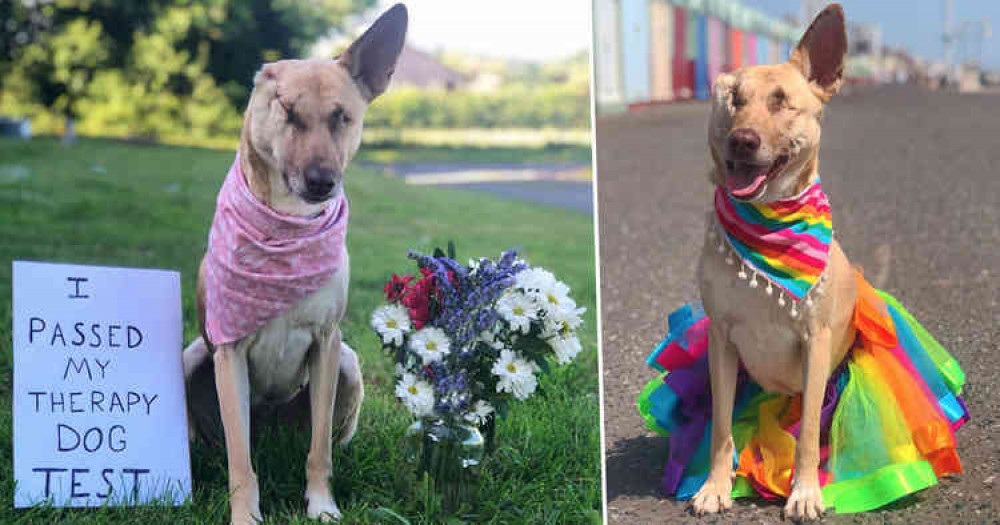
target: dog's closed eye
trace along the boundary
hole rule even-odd
[[[301,130],[306,128],[305,122],[301,118],[296,112],[293,106],[288,106],[282,105],[283,108],[286,114],[286,119],[288,124],[293,126],[297,129]]]
[[[741,108],[747,104],[747,100],[745,96],[740,92],[739,86],[734,86],[731,92],[731,102],[734,108]]]
[[[338,106],[334,108],[329,117],[328,122],[331,131],[335,131],[343,125],[347,125],[351,124],[352,118],[342,107]]]
[[[776,112],[783,108],[788,106],[788,96],[782,88],[778,87],[768,95],[768,107],[772,112]]]

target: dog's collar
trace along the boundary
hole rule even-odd
[[[778,304],[783,307],[787,304],[785,295],[791,299],[790,315],[795,319],[799,313],[796,303],[802,302],[808,308],[814,303],[810,295],[824,277],[832,235],[832,219],[829,202],[818,178],[806,190],[791,198],[767,203],[744,202],[733,199],[721,186],[715,192],[715,224],[709,230],[711,236],[718,241],[718,252],[726,254],[726,262],[734,266],[738,258],[740,262],[739,278],[749,281],[750,288],[757,288],[759,278],[767,282],[766,293],[773,296],[774,286],[778,288]]]

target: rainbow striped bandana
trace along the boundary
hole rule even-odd
[[[766,204],[736,201],[721,187],[716,189],[715,204],[716,216],[730,250],[741,260],[740,278],[750,280],[750,286],[756,288],[758,276],[768,283],[767,294],[773,294],[772,285],[782,290],[778,305],[785,306],[784,293],[788,294],[795,302],[807,298],[807,305],[812,305],[808,295],[820,279],[827,264],[832,233],[832,223],[829,203],[818,178],[811,186],[795,197]],[[720,252],[725,251],[725,245],[720,241]],[[796,315],[794,302],[792,316]],[[726,261],[734,263],[730,256]]]

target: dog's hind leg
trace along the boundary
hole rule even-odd
[[[342,347],[335,398],[332,429],[334,438],[339,445],[346,446],[355,435],[358,424],[361,407],[364,396],[364,389],[360,364],[356,352],[343,342]],[[311,428],[311,405],[309,389],[305,388],[279,410],[270,411],[266,413],[254,412],[253,417],[256,425],[270,419],[282,425],[293,425],[306,431]]]
[[[185,380],[189,380],[198,368],[208,361],[211,356],[205,343],[203,338],[200,336],[193,341],[183,350],[182,357],[183,368]]]
[[[360,364],[357,354],[346,343],[342,343],[339,371],[334,412],[334,432],[340,446],[346,446],[353,437],[357,429],[360,412],[364,396],[364,389]]]
[[[713,513],[732,508],[732,488],[734,445],[732,435],[732,420],[739,359],[736,351],[729,339],[728,328],[724,322],[713,319],[709,328],[709,342],[708,355],[712,401],[712,419],[710,449],[710,472],[705,482],[691,501],[697,514]]]
[[[190,438],[200,437],[213,445],[222,445],[224,436],[215,381],[215,375],[211,355],[203,339],[199,337],[192,342],[184,351],[182,355],[188,416]]]

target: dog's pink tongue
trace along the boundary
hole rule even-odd
[[[757,191],[767,178],[767,173],[751,174],[739,174],[729,173],[726,178],[726,183],[727,189],[731,195],[739,198],[751,196]]]

